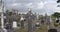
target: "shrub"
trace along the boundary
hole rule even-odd
[[[57,27],[60,25],[58,23],[54,23],[54,26]]]

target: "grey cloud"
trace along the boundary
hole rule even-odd
[[[28,11],[28,8],[29,6],[27,6],[29,3],[32,3],[32,4],[30,4],[30,7],[32,7],[33,13],[37,12],[36,13],[43,14],[43,13],[49,12],[50,15],[50,12],[53,13],[54,12],[53,9],[56,9],[56,4],[57,4],[55,1],[57,0],[14,0],[12,1],[12,0],[6,0],[5,5],[7,7],[7,10],[8,8],[13,8],[13,6],[12,6],[14,3],[20,3],[21,5],[17,5],[16,7],[20,12],[25,12]],[[38,6],[38,3],[40,3],[41,1],[44,3],[41,6]],[[48,3],[44,4],[45,1]],[[40,8],[43,5],[43,7],[42,8]],[[39,7],[39,9],[36,8]],[[52,10],[53,12],[51,12]],[[43,1],[44,1],[44,2]],[[40,4],[39,4],[40,5]]]

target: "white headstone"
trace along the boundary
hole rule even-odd
[[[39,25],[38,21],[36,24],[37,25]]]
[[[4,22],[3,13],[1,13],[1,27],[4,28]],[[3,0],[0,0],[0,12],[3,12],[2,7],[3,7],[2,3],[3,4],[1,1]]]
[[[20,20],[24,20],[24,19],[22,15]]]
[[[1,27],[4,28],[4,17],[2,12],[1,17]]]
[[[17,28],[17,22],[15,21],[13,21],[13,28]]]
[[[8,31],[4,28],[3,31],[6,32]]]

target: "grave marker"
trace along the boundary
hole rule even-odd
[[[24,19],[22,15],[20,20],[21,22],[21,27],[23,30],[24,26]]]
[[[49,29],[48,32],[57,32],[57,29]]]
[[[15,21],[13,21],[13,28],[17,28],[17,22]]]

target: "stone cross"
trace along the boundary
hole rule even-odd
[[[31,13],[32,10],[31,9],[27,11],[29,11],[29,12],[27,16],[28,16],[28,32],[33,32],[33,28],[32,23],[33,19],[32,21],[32,11]]]

